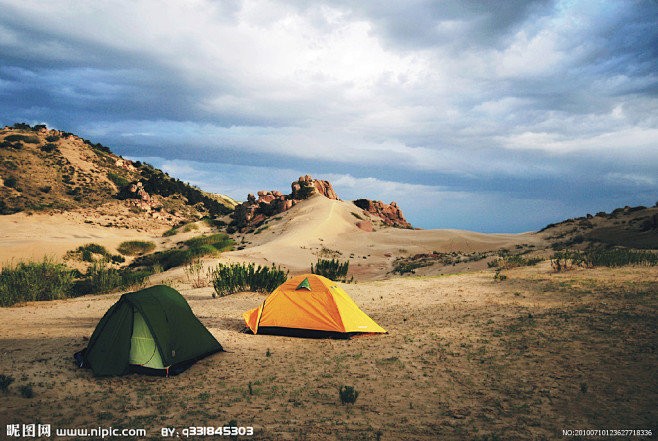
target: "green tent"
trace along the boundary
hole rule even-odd
[[[76,359],[81,367],[91,367],[95,376],[106,376],[123,375],[133,371],[156,375],[174,375],[180,373],[201,358],[223,350],[221,345],[195,316],[185,299],[175,290],[167,286],[159,285],[135,292],[124,294],[106,313],[98,324],[90,339],[86,349],[75,354]]]

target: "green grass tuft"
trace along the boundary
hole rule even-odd
[[[74,272],[61,263],[57,262],[50,258],[45,258],[40,262],[20,262],[15,265],[3,266],[0,272],[0,306],[10,306],[19,302],[47,300],[61,299],[69,297],[74,281]]]
[[[130,256],[135,255],[148,253],[154,250],[156,246],[155,242],[147,241],[142,241],[134,240],[132,241],[126,241],[121,243],[117,249],[121,254]]]
[[[211,277],[216,295],[223,296],[239,292],[246,291],[271,292],[287,280],[289,272],[285,272],[278,268],[273,263],[272,267],[264,267],[260,266],[256,267],[253,263],[248,265],[238,264],[225,265],[220,263],[211,273]]]

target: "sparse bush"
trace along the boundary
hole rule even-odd
[[[297,197],[302,200],[307,199],[313,195],[315,188],[310,182],[302,181],[304,180],[299,180],[298,183],[300,186],[300,188],[297,194]]]
[[[129,256],[148,253],[154,250],[156,246],[155,242],[147,241],[142,241],[135,240],[131,241],[126,241],[121,243],[117,249],[119,253]]]
[[[28,385],[21,385],[19,389],[22,397],[27,398],[31,398],[35,395],[34,394],[31,384],[26,384]]]
[[[0,306],[10,306],[19,302],[61,299],[69,297],[74,281],[74,272],[64,265],[49,258],[45,258],[40,262],[20,262],[14,266],[4,266],[0,271]]]
[[[354,404],[357,398],[358,398],[359,392],[355,390],[353,386],[341,386],[339,390],[339,396],[342,404],[348,404],[346,403]]]
[[[188,282],[190,282],[193,288],[199,288],[204,287],[208,285],[208,281],[209,271],[204,273],[204,267],[201,259],[197,258],[185,265],[184,271],[186,275]]]
[[[490,262],[488,262],[488,267],[493,268],[505,269],[509,269],[517,267],[528,266],[533,266],[542,261],[542,258],[526,258],[520,255],[514,254],[515,255],[506,254],[502,254],[501,257],[497,258]]]
[[[16,188],[17,182],[17,178],[13,176],[8,176],[4,181],[4,185],[7,187],[12,188]]]
[[[40,150],[44,151],[42,152],[50,153],[58,149],[58,148],[56,144],[48,143],[40,147]]]
[[[393,272],[402,275],[407,274],[405,273],[415,274],[415,270],[422,267],[432,266],[435,261],[430,259],[411,260],[401,259],[397,259],[394,265]]]
[[[34,136],[29,136],[17,134],[13,134],[5,137],[5,141],[8,142],[21,142],[33,144],[37,144],[40,143],[38,137]]]
[[[47,142],[53,143],[56,142],[60,140],[60,137],[57,135],[50,135],[45,138]]]
[[[175,235],[178,233],[178,229],[176,228],[172,228],[164,232],[162,236],[165,237],[167,237]]]
[[[337,259],[326,260],[322,259],[317,260],[315,267],[311,263],[311,273],[320,275],[332,280],[337,281],[341,280],[345,282],[349,268],[349,261],[341,262]]]
[[[67,252],[67,258],[79,258],[83,261],[92,262],[96,259],[92,258],[94,254],[109,258],[111,255],[104,246],[95,243],[91,243],[80,246],[75,250]]]
[[[211,278],[216,295],[223,296],[239,292],[246,291],[271,292],[287,280],[289,272],[285,272],[273,264],[272,267],[264,267],[260,266],[256,267],[253,263],[247,265],[243,264],[236,264],[226,265],[220,263],[211,273]]]
[[[648,251],[639,251],[621,248],[606,250],[590,250],[583,252],[576,252],[568,250],[554,253],[551,263],[555,271],[561,271],[576,266],[592,267],[599,266],[615,267],[627,265],[636,265],[651,266],[658,265],[658,254]]]
[[[507,279],[507,276],[500,273],[501,270],[499,268],[495,273],[493,277],[494,281],[499,281],[497,282],[503,281]]]
[[[119,188],[126,186],[130,183],[128,180],[121,176],[112,172],[108,172],[107,175],[108,179],[109,179]]]
[[[146,280],[154,272],[150,270],[135,271],[128,268],[118,269],[109,267],[107,260],[104,259],[94,262],[88,269],[84,277],[76,282],[72,289],[74,295],[81,295],[108,292],[118,288],[140,287],[144,285]]]
[[[158,252],[139,257],[130,266],[143,266],[152,267],[156,265],[160,265],[164,271],[174,267],[185,265],[195,259],[203,256],[220,254],[219,253],[232,250],[235,244],[233,240],[228,238],[228,235],[221,233],[211,235],[195,237],[184,242],[188,249],[177,249]]]
[[[269,225],[264,225],[266,226],[263,226],[258,229],[253,233],[255,234],[259,234],[270,227]]]
[[[211,197],[207,196],[198,189],[177,179],[174,179],[159,171],[147,167],[141,169],[143,189],[151,195],[158,195],[166,197],[176,194],[181,194],[185,199],[185,204],[193,206],[202,203],[204,209],[212,216],[224,215],[233,211]],[[127,185],[120,188],[117,198],[122,199],[134,198],[135,194],[129,191],[129,186]]]
[[[9,386],[14,382],[14,378],[11,376],[7,376],[1,373],[0,378],[0,391],[1,391],[6,394],[8,391]]]

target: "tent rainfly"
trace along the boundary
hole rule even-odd
[[[253,334],[272,334],[323,338],[321,337],[348,338],[356,334],[379,333],[387,333],[360,309],[348,295],[334,282],[322,276],[311,274],[305,274],[290,279],[274,290],[260,306],[244,313],[245,324]]]
[[[135,292],[124,294],[106,313],[100,320],[91,337],[87,348],[75,354],[76,361],[80,367],[90,367],[95,376],[113,376],[136,372],[154,375],[175,375],[183,371],[200,359],[214,353],[223,351],[222,346],[196,317],[185,299],[175,290],[167,286],[159,285]]]

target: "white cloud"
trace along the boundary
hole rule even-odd
[[[0,116],[9,123],[26,118],[52,121],[62,128],[105,143],[108,139],[133,152],[149,146],[164,158],[185,158],[203,151],[216,162],[229,154],[233,162],[264,166],[274,157],[283,161],[324,164],[323,171],[332,167],[347,190],[350,180],[370,176],[375,181],[354,181],[364,188],[385,189],[397,195],[423,194],[440,203],[453,188],[411,188],[414,182],[450,182],[450,177],[477,182],[484,189],[501,180],[568,176],[578,182],[588,175],[605,176],[641,168],[640,176],[650,175],[658,161],[658,109],[656,98],[655,50],[648,46],[657,34],[641,3],[567,1],[534,7],[502,2],[492,11],[477,2],[414,2],[412,6],[388,2],[283,2],[275,0],[213,1],[140,0],[105,2],[0,0],[0,56],[3,66],[0,70]],[[390,171],[407,184],[387,181]],[[220,184],[234,188],[228,179]],[[354,167],[364,167],[359,177]]]

